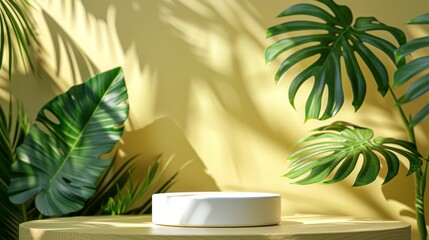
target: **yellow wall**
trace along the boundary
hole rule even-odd
[[[40,106],[56,94],[100,71],[123,66],[129,91],[131,109],[130,118],[121,146],[124,157],[141,152],[146,163],[162,152],[166,157],[175,154],[174,168],[191,159],[195,160],[182,173],[172,190],[179,191],[219,190],[226,191],[266,191],[282,193],[283,214],[309,213],[359,216],[394,219],[414,222],[413,203],[413,179],[404,177],[407,170],[403,167],[397,178],[383,187],[381,178],[369,186],[352,189],[353,177],[335,185],[296,186],[283,177],[288,165],[285,159],[290,154],[293,143],[313,128],[328,123],[313,121],[304,123],[303,106],[307,92],[301,90],[296,111],[288,104],[287,88],[289,83],[286,79],[276,86],[273,79],[278,62],[265,66],[263,51],[274,40],[265,38],[265,29],[279,22],[274,16],[289,5],[300,1],[282,0],[106,0],[99,1],[65,0],[36,0],[35,11],[41,48],[36,50],[36,72],[28,75],[21,69],[16,70],[11,86],[1,86],[0,94],[5,95],[1,89],[10,89],[22,101],[33,120]],[[374,15],[383,22],[406,29],[411,38],[429,33],[429,28],[404,26],[407,19],[429,11],[428,2],[419,0],[384,0],[337,1],[349,5],[357,16]],[[334,120],[344,120],[375,129],[377,135],[405,138],[399,118],[389,98],[384,99],[376,92],[370,91],[363,107],[355,114],[348,97],[347,104]],[[417,132],[421,148],[428,150],[429,123],[425,123]]]

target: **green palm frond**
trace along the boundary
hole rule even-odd
[[[372,46],[386,54],[395,63],[394,55],[395,45],[384,38],[370,33],[382,31],[388,33],[394,37],[399,44],[406,42],[405,34],[399,29],[385,25],[372,17],[357,17],[353,25],[352,11],[346,6],[337,5],[333,0],[317,0],[325,5],[330,11],[312,4],[297,4],[283,11],[278,17],[303,16],[305,20],[285,22],[267,29],[267,38],[281,34],[300,31],[306,33],[300,36],[286,37],[276,42],[268,47],[265,52],[265,58],[267,63],[273,62],[280,54],[292,49],[298,49],[294,53],[287,57],[280,65],[275,78],[277,83],[284,76],[289,69],[313,57],[318,58],[293,79],[289,89],[289,101],[294,107],[294,99],[300,87],[308,80],[314,78],[313,87],[307,101],[305,111],[306,119],[327,119],[338,113],[344,102],[344,98],[341,68],[341,58],[343,60],[353,93],[353,106],[357,111],[363,103],[366,93],[366,81],[361,69],[361,65],[358,61],[357,56],[361,58],[370,71],[378,87],[378,91],[384,96],[387,92],[389,87],[389,77],[385,65],[368,46]],[[325,90],[327,94],[327,102],[323,114],[321,112]],[[318,20],[308,20],[308,17]]]
[[[421,98],[427,94],[429,90],[429,73],[426,72],[429,70],[429,56],[425,56],[423,57],[417,58],[398,68],[394,75],[393,86],[397,88],[402,86],[406,83],[413,81],[408,87],[402,96],[398,100],[398,104],[403,104],[408,103],[416,99]],[[421,49],[429,47],[429,37],[422,37],[410,41],[402,45],[396,50],[395,54],[397,61],[403,61],[405,57]],[[416,115],[411,118],[410,123],[411,128],[417,125],[429,117],[429,104],[426,104]],[[417,17],[409,22],[413,24],[429,24],[429,13],[421,16]]]
[[[32,126],[29,134],[17,151],[18,159],[12,166],[11,183],[9,187],[10,200],[16,204],[23,204],[35,196],[35,202],[38,209],[43,215],[49,216],[66,214],[80,210],[94,193],[96,188],[96,181],[110,164],[111,159],[102,160],[103,155],[110,152],[122,135],[124,123],[128,116],[127,92],[121,67],[97,75],[82,84],[72,87],[69,91],[54,98],[41,109],[37,117],[37,123]]]
[[[97,189],[95,193],[87,202],[83,209],[79,211],[72,214],[80,216],[85,215],[101,215],[101,207],[107,202],[109,198],[117,193],[117,187],[122,189],[128,181],[128,172],[136,167],[138,159],[138,154],[129,158],[121,165],[119,169],[115,169],[112,163],[109,167],[99,179],[97,182]],[[113,158],[113,163],[118,158],[118,152],[116,152]]]
[[[30,57],[29,47],[31,40],[35,40],[33,20],[29,12],[31,6],[27,0],[2,0],[0,3],[0,69],[3,65],[3,61],[6,54],[5,50],[7,49],[8,53],[9,77],[10,80],[13,67],[13,59],[14,55],[19,55],[24,65],[27,61],[32,69],[33,67]],[[18,52],[16,54],[14,50],[16,46]]]
[[[145,178],[135,187],[131,168],[127,173],[129,182],[128,186],[121,186],[117,183],[117,191],[116,196],[110,197],[102,211],[105,214],[113,215],[130,214],[138,214],[145,213],[151,206],[151,200],[150,196],[145,202],[141,202],[142,197],[152,189],[153,185],[159,182],[160,178],[164,173],[166,169],[172,161],[173,157],[170,157],[163,166],[164,167],[160,168],[161,160],[161,156],[148,168],[148,172]],[[165,183],[155,190],[155,193],[164,192],[170,188],[178,174],[189,162],[185,164],[177,171],[173,175],[169,177]]]
[[[8,194],[8,188],[10,177],[10,168],[12,164],[16,159],[16,148],[22,143],[24,138],[28,132],[29,126],[27,116],[20,104],[18,104],[14,110],[12,99],[10,99],[9,104],[8,111],[5,111],[0,105],[0,213],[0,227],[3,239],[18,239],[19,228],[19,224],[24,221],[26,216],[22,214],[22,209],[26,212],[30,209],[26,206],[18,206],[9,201]]]
[[[333,124],[316,129],[316,133],[302,139],[298,144],[306,143],[307,145],[293,153],[289,158],[292,162],[285,176],[289,178],[294,179],[308,173],[303,179],[297,181],[298,184],[308,184],[320,182],[329,183],[334,183],[345,179],[355,168],[360,158],[363,163],[355,181],[354,186],[360,186],[368,184],[374,181],[378,175],[380,170],[380,160],[383,159],[387,162],[387,176],[385,177],[384,184],[388,182],[397,175],[400,164],[398,156],[402,156],[409,161],[409,168],[408,175],[420,168],[422,162],[414,144],[406,141],[391,138],[375,137],[371,129],[364,128],[345,122],[334,122]],[[335,173],[331,179],[326,180],[334,171]]]
[[[0,105],[0,157],[1,161],[0,176],[1,180],[8,184],[10,175],[9,171],[10,166],[16,159],[16,150],[18,146],[22,143],[25,137],[29,131],[29,124],[27,115],[23,109],[22,104],[17,104],[16,109],[13,108],[12,98],[10,98],[7,113]]]

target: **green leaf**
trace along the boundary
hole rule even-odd
[[[349,63],[351,67],[346,68],[348,77],[352,88],[354,96],[352,104],[356,110],[361,106],[364,100],[366,93],[366,89],[365,78],[360,68],[354,52],[353,48],[348,45],[343,38],[344,53],[343,54],[344,60]],[[337,84],[341,85],[341,81]]]
[[[352,173],[352,172],[355,168],[356,165],[358,161],[358,157],[355,155],[349,155],[351,156],[346,156],[342,162],[341,166],[338,169],[335,173],[335,175],[329,180],[323,183],[330,184],[336,183],[343,180]],[[327,177],[326,175],[325,179]]]
[[[390,181],[391,180],[398,174],[400,166],[400,162],[398,157],[393,153],[389,151],[387,151],[383,148],[374,148],[374,150],[383,155],[383,156],[387,163],[388,170],[387,174],[383,183],[384,184]]]
[[[287,36],[271,45],[265,50],[265,58],[267,63],[274,61],[283,53],[294,50],[281,64],[275,76],[276,82],[280,81],[287,73],[289,69],[297,65],[308,64],[308,58],[312,57],[315,59],[306,68],[293,79],[289,89],[289,102],[294,107],[294,100],[297,93],[304,82],[311,81],[313,86],[307,100],[305,111],[306,119],[328,119],[336,115],[342,107],[344,102],[343,84],[340,59],[344,60],[344,64],[353,94],[353,105],[356,111],[362,106],[365,97],[367,81],[362,72],[363,63],[369,69],[378,87],[378,91],[384,96],[389,88],[389,77],[385,65],[389,63],[382,62],[373,51],[365,45],[371,45],[385,53],[395,63],[394,51],[396,46],[406,42],[405,34],[400,29],[385,25],[373,17],[358,17],[353,25],[352,11],[346,6],[337,5],[333,0],[318,0],[329,9],[329,12],[314,4],[296,4],[282,12],[278,17],[302,16],[302,20],[295,20],[275,25],[267,30],[267,37],[290,33],[296,33],[293,38]],[[393,43],[374,35],[381,31],[392,35],[397,43]],[[360,56],[365,63],[358,62],[356,55]],[[404,64],[401,60],[398,65]]]
[[[429,13],[427,13],[422,15],[421,15],[413,19],[408,22],[410,24],[429,24]]]
[[[151,206],[151,195],[149,191],[153,188],[154,184],[158,183],[173,159],[172,155],[161,168],[161,162],[162,158],[160,157],[148,168],[148,172],[145,178],[141,179],[140,184],[135,185],[131,171],[128,171],[128,185],[120,187],[118,184],[115,196],[111,197],[108,202],[102,210],[102,214],[116,215],[138,213],[136,212],[146,211],[147,207]],[[156,192],[163,192],[168,190],[172,185],[174,180],[180,171],[190,163],[188,161],[166,181]],[[140,201],[146,195],[147,201]]]
[[[109,199],[117,194],[117,186],[121,189],[127,184],[128,180],[128,172],[133,171],[138,163],[138,154],[129,158],[118,168],[114,167],[113,163],[109,167],[99,179],[97,182],[97,189],[95,194],[88,200],[83,209],[73,214],[78,216],[87,215],[97,215],[101,214],[101,210],[100,206],[103,206]],[[116,162],[118,157],[118,152],[117,150],[113,158],[113,162]]]
[[[19,224],[26,220],[22,213],[24,210],[27,214],[27,220],[31,220],[31,214],[30,207],[24,206],[18,206],[9,201],[8,194],[8,186],[10,182],[10,169],[11,165],[16,159],[16,148],[22,143],[25,136],[28,132],[28,121],[27,116],[20,104],[16,104],[15,108],[11,98],[9,102],[9,106],[7,110],[0,106],[0,213],[0,229],[2,229],[2,238],[7,239],[18,239],[19,235]]]
[[[326,34],[319,34],[321,35],[306,36],[296,37],[288,39],[283,39],[273,44],[267,48],[265,52],[265,56],[267,63],[273,61],[277,56],[286,51],[294,47],[304,44],[312,42],[323,43],[328,42],[333,39],[332,38],[332,37]],[[308,57],[311,56],[310,54]]]
[[[16,204],[24,203],[35,196],[36,206],[41,213],[48,216],[57,215],[62,215],[80,210],[88,199],[94,194],[96,187],[95,182],[110,164],[111,159],[101,160],[104,154],[109,153],[122,134],[125,120],[128,116],[127,94],[122,69],[117,68],[97,75],[80,85],[72,87],[69,91],[54,98],[41,109],[37,117],[37,123],[32,126],[29,134],[18,149],[18,160],[12,166],[12,178],[9,188],[10,200]]]
[[[360,17],[356,19],[355,25],[355,29],[361,32],[374,31],[385,31],[389,33],[390,33],[390,35],[394,37],[397,43],[402,44],[406,42],[406,35],[401,29],[383,24],[374,17]],[[388,56],[392,56],[393,52],[389,50],[388,51],[384,51],[382,46],[380,49],[383,50]],[[386,45],[393,46],[393,44],[387,41],[383,41],[382,45]],[[368,34],[369,37],[374,37],[380,39],[378,40],[383,40],[383,39],[376,36],[373,36]],[[375,41],[375,46],[377,46],[378,41]]]
[[[393,82],[393,87],[398,88],[406,84],[409,84],[403,95],[397,101],[398,104],[405,104],[417,99],[427,96],[429,89],[428,85],[429,81],[429,74],[426,73],[429,69],[429,56],[424,56],[411,60],[404,65],[398,68],[394,75]],[[406,56],[424,48],[429,47],[429,37],[424,37],[413,40],[402,45],[395,51],[395,56],[398,61],[404,60]],[[421,123],[429,117],[429,108],[427,104],[425,107],[418,111],[418,112],[415,116],[411,116],[410,127],[414,127]],[[414,21],[414,23],[421,23],[428,17],[425,15],[419,20]]]
[[[410,127],[414,127],[419,124],[425,120],[429,117],[429,104],[428,104],[422,109],[413,117],[412,118],[410,122]]]
[[[276,82],[279,82],[286,72],[298,62],[296,61],[301,61],[311,57],[319,54],[328,50],[328,48],[321,44],[302,49],[294,53],[285,59],[281,64],[276,74],[275,78]],[[323,58],[323,60],[327,60],[325,59]]]
[[[405,65],[401,67],[395,72],[393,86],[396,88],[401,86],[415,76],[426,69],[429,69],[429,56],[425,56],[411,61],[409,62]]]
[[[395,51],[395,57],[397,62],[402,60],[407,56],[413,52],[426,47],[429,47],[429,37],[424,37],[420,38],[414,39],[402,45]]]
[[[353,186],[362,186],[370,183],[374,181],[377,177],[380,170],[380,164],[378,161],[377,155],[375,154],[371,151],[362,151],[363,159],[363,164],[361,169],[358,174],[355,182]]]
[[[319,182],[330,184],[343,180],[352,173],[356,166],[358,161],[362,161],[363,163],[359,171],[353,186],[360,186],[368,184],[374,181],[377,177],[380,171],[381,165],[381,160],[385,160],[387,165],[387,174],[384,183],[388,182],[397,175],[400,163],[398,156],[402,156],[409,161],[410,165],[408,174],[412,173],[420,168],[422,162],[414,144],[406,141],[390,138],[374,137],[374,132],[370,129],[364,128],[345,122],[334,122],[332,124],[318,128],[315,133],[302,139],[299,144],[305,144],[288,158],[292,161],[285,176],[292,179],[303,177],[294,183],[300,184],[309,184]]]
[[[5,46],[6,42],[8,47],[9,80],[11,78],[13,67],[13,60],[14,55],[19,55],[19,56],[25,67],[28,62],[32,70],[33,66],[30,56],[29,45],[30,47],[30,42],[38,43],[33,30],[34,26],[33,23],[34,21],[30,13],[30,3],[26,0],[19,1],[15,0],[4,0],[0,2],[0,67],[3,67],[3,60],[5,56]],[[17,49],[14,49],[16,45]]]
[[[377,84],[377,89],[383,96],[386,94],[389,87],[389,83],[384,80],[389,78],[388,73],[381,60],[377,58],[375,54],[367,47],[362,43],[352,38],[351,40],[355,47],[355,50],[367,65]],[[359,105],[353,100],[354,107]],[[351,85],[357,85],[360,83],[354,83],[351,81]],[[361,85],[364,82],[360,82]],[[365,99],[361,99],[362,101]],[[350,80],[350,75],[349,78]]]
[[[277,35],[295,31],[312,30],[324,30],[328,32],[340,32],[339,30],[332,26],[328,25],[324,23],[309,21],[290,21],[292,22],[287,22],[276,25],[267,29],[266,36],[267,38],[270,37]]]
[[[416,99],[429,91],[429,75],[426,75],[412,83],[405,92],[398,100],[398,103],[401,104],[407,103],[412,101]]]
[[[337,18],[333,17],[331,14],[319,7],[311,4],[297,4],[287,9],[286,9],[277,16],[278,17],[282,17],[298,15],[309,15],[320,19],[328,23],[331,23],[340,24],[340,23]]]

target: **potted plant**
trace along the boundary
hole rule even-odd
[[[428,155],[421,153],[417,146],[417,140],[414,129],[429,116],[429,104],[425,105],[417,114],[411,115],[407,114],[403,105],[426,96],[429,89],[429,75],[423,71],[429,69],[429,57],[423,57],[406,61],[406,57],[417,50],[429,46],[429,36],[407,42],[405,33],[399,29],[382,23],[374,17],[359,17],[354,20],[352,12],[347,6],[338,5],[332,0],[317,0],[318,4],[302,3],[291,6],[280,13],[278,17],[302,16],[302,20],[290,20],[271,27],[267,31],[267,37],[285,34],[283,39],[279,40],[268,47],[265,52],[266,63],[270,63],[281,54],[291,49],[298,49],[284,59],[279,67],[275,77],[276,82],[280,81],[287,73],[289,69],[298,64],[306,64],[307,58],[316,59],[292,79],[289,89],[289,101],[294,107],[294,99],[303,83],[312,82],[312,89],[308,96],[305,108],[305,119],[325,120],[334,117],[342,108],[345,98],[343,89],[346,85],[342,75],[342,60],[353,96],[352,104],[357,112],[364,102],[367,89],[367,81],[374,79],[379,93],[383,96],[389,95],[396,106],[406,132],[408,136],[407,140],[384,137],[374,137],[373,130],[343,121],[337,121],[325,126],[315,129],[315,133],[305,137],[297,143],[300,147],[289,158],[292,162],[285,176],[292,179],[301,177],[296,183],[300,184],[323,183],[334,183],[344,179],[356,168],[358,160],[363,162],[353,186],[360,186],[372,183],[379,175],[381,160],[386,162],[388,170],[384,183],[388,182],[397,175],[400,166],[399,157],[409,161],[408,174],[413,174],[415,181],[415,198],[416,218],[420,240],[428,240],[425,217],[425,202],[424,198],[428,164]],[[382,62],[374,49],[386,55],[397,68],[391,80],[386,65],[391,63]],[[429,24],[429,13],[410,20],[411,24]],[[393,36],[394,42],[380,36],[380,32]],[[363,73],[363,64],[367,67],[372,76],[366,77]],[[399,95],[397,89],[405,85],[408,86],[403,94]],[[293,32],[299,33],[291,37],[286,34]]]

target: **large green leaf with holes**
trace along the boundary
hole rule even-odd
[[[80,210],[96,190],[96,181],[111,163],[111,158],[104,159],[104,155],[110,152],[122,135],[124,124],[128,116],[128,97],[122,69],[117,68],[112,70],[99,74],[83,83],[73,87],[65,93],[54,98],[39,111],[36,124],[32,126],[29,134],[17,150],[18,160],[12,164],[9,192],[11,203],[22,204],[35,197],[36,208],[46,216],[62,215]]]
[[[341,66],[343,61],[353,94],[352,104],[357,111],[363,103],[366,94],[367,82],[362,70],[364,64],[370,71],[379,91],[383,96],[387,93],[389,86],[389,78],[384,61],[380,60],[374,50],[383,52],[395,63],[394,51],[397,45],[406,42],[405,34],[399,29],[385,25],[373,17],[359,17],[354,21],[349,7],[338,5],[333,0],[317,0],[327,7],[325,9],[317,5],[304,3],[293,5],[282,12],[278,17],[287,17],[296,16],[294,19],[274,26],[267,30],[267,37],[277,36],[284,33],[284,37],[268,47],[265,52],[266,63],[272,62],[282,54],[288,51],[288,55],[283,61],[279,67],[275,77],[277,83],[293,67],[297,65],[304,65],[304,70],[294,77],[289,87],[289,101],[294,107],[294,101],[298,91],[305,82],[311,82],[312,89],[308,97],[305,109],[306,120],[311,119],[328,119],[338,113],[344,102],[344,83],[342,77]],[[390,42],[385,36],[378,34],[381,32],[393,36],[397,43]],[[364,62],[358,61],[359,56]],[[326,96],[327,102],[322,101]],[[303,20],[297,20],[300,16]],[[404,62],[400,60],[399,65]]]
[[[368,184],[374,181],[379,174],[383,159],[387,167],[387,174],[385,178],[384,183],[388,182],[397,175],[400,165],[399,157],[403,157],[409,161],[409,168],[408,175],[420,168],[422,162],[414,144],[406,141],[391,138],[375,137],[373,131],[367,128],[363,128],[346,122],[335,122],[330,125],[324,126],[317,129],[315,133],[302,139],[299,143],[302,147],[294,152],[289,158],[292,162],[285,176],[292,179],[305,176],[297,181],[298,184],[308,184],[320,182],[327,183],[333,183],[341,181],[351,174],[356,167],[359,166],[358,161],[363,161],[353,186],[360,186]]]

